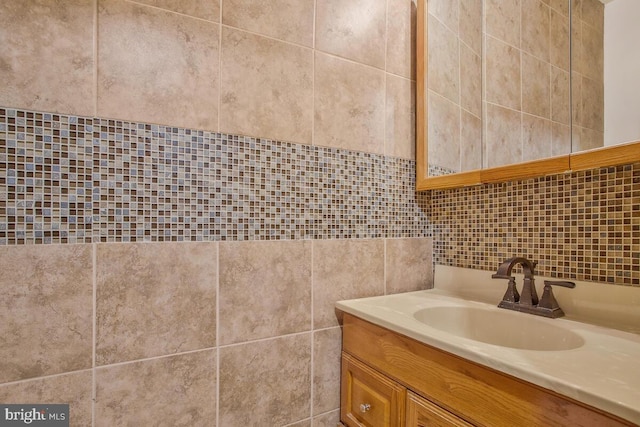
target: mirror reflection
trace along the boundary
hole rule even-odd
[[[639,93],[640,58],[638,42],[640,38],[640,1],[630,0],[590,0],[428,0],[428,141],[429,177],[495,167],[548,158],[619,143],[640,140]]]

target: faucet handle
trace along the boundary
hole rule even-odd
[[[574,282],[566,281],[551,281],[545,280],[544,282],[545,286],[549,285],[550,286],[560,286],[570,288],[575,288],[576,284]]]
[[[565,314],[558,304],[553,294],[552,286],[560,286],[570,288],[575,288],[575,283],[566,281],[552,281],[544,280],[544,288],[542,297],[538,303],[537,308],[550,312],[551,316],[549,317],[555,318],[564,316]]]

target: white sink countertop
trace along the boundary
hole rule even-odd
[[[416,340],[502,372],[509,374],[615,415],[640,425],[640,335],[622,330],[570,320],[572,317],[581,318],[580,312],[570,314],[567,310],[567,318],[551,319],[497,308],[501,295],[491,304],[470,299],[472,292],[463,297],[446,286],[442,289],[437,288],[438,273],[436,270],[436,289],[342,301],[336,304],[338,309]],[[584,344],[567,350],[530,350],[489,344],[452,334],[423,323],[414,316],[416,312],[435,307],[465,307],[485,310],[508,311],[514,315],[531,318],[538,328],[546,323],[550,328],[559,327],[572,332],[584,340]],[[639,295],[640,289],[635,289]]]

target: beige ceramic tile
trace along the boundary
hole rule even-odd
[[[379,295],[384,294],[384,243],[382,239],[364,240],[322,240],[314,241],[313,258],[313,265],[314,325],[315,329],[337,326],[339,323],[336,315],[335,302],[340,300]]]
[[[522,111],[545,118],[550,118],[551,104],[550,82],[551,78],[551,67],[549,63],[540,60],[523,52],[522,57]]]
[[[307,333],[220,348],[219,409],[219,426],[273,426],[290,424],[309,417],[310,411],[311,387],[311,333]]]
[[[11,107],[90,116],[94,114],[93,65],[93,0],[72,0],[54,3],[46,0],[32,0],[30,1],[0,1],[0,105]]]
[[[175,12],[199,18],[218,23],[220,20],[220,0],[132,0],[136,3],[140,3]]]
[[[523,150],[526,160],[532,160],[548,158],[552,155],[552,144],[551,123],[549,120],[527,114],[523,114],[522,118],[523,140]]]
[[[570,31],[569,18],[553,9],[551,9],[550,20],[550,60],[551,64],[568,72],[570,65]]]
[[[384,111],[385,95],[385,72],[316,52],[315,67],[315,98],[314,145],[334,147],[379,154],[384,154]]]
[[[217,130],[218,110],[218,24],[120,0],[100,0],[98,17],[98,57],[97,112],[99,116],[212,130]]]
[[[97,282],[96,311],[96,364],[100,365],[212,347],[216,344],[216,243],[127,243],[123,244],[102,244],[97,246],[96,278]]]
[[[284,427],[312,427],[312,420],[310,419],[306,419],[301,421],[300,421],[292,423],[293,424],[288,424]]]
[[[604,143],[604,133],[599,130],[595,130],[587,128],[582,128],[581,131],[580,144],[577,146],[572,146],[572,151],[576,151],[589,150],[602,147]]]
[[[487,104],[486,117],[486,139],[485,143],[487,156],[486,157],[486,166],[491,167],[507,165],[522,161],[521,115],[519,112],[490,104]]]
[[[443,0],[428,0],[428,12],[457,36],[458,35],[459,21],[459,1]],[[429,25],[431,25],[431,18],[429,21]]]
[[[549,4],[552,9],[562,14],[567,17],[569,16],[569,11],[571,0],[549,0]]]
[[[334,427],[339,426],[340,418],[340,410],[336,410],[320,415],[313,417],[313,427]]]
[[[473,52],[470,48],[463,44],[460,44],[460,74],[461,72],[460,87],[461,95],[460,99],[461,107],[479,118],[482,114],[482,61],[480,56]]]
[[[0,347],[0,383],[90,368],[92,361],[92,297],[92,247],[88,245],[32,245],[0,247],[0,320],[0,336],[2,340]]]
[[[552,134],[552,156],[565,155],[571,153],[571,127],[563,124],[552,122],[551,128]]]
[[[220,344],[223,345],[311,330],[311,241],[274,241],[272,242],[236,242],[220,243],[219,268]]]
[[[491,37],[486,37],[486,89],[486,99],[488,102],[511,108],[518,110],[521,108],[521,70],[520,51],[511,46],[507,45],[500,41]]]
[[[186,426],[215,426],[216,414],[216,359],[214,349],[197,352],[95,369],[96,395],[95,409],[96,427],[105,426]]]
[[[415,82],[386,73],[386,131],[385,154],[389,156],[397,157],[411,160],[415,160]]]
[[[223,9],[222,23],[227,25],[289,42],[311,47],[313,43],[314,0],[275,0],[260,2],[252,0],[223,0]]]
[[[386,9],[386,1],[380,0],[316,0],[315,40],[316,49],[361,63],[383,69],[385,65]]]
[[[604,131],[604,86],[602,81],[595,81],[586,77],[582,79],[582,104],[581,109],[583,116],[583,122],[584,127],[594,130]]]
[[[342,335],[340,327],[337,327],[314,332],[313,385],[314,392],[313,409],[314,415],[337,409],[340,407],[340,383],[341,361],[341,344]]]
[[[459,103],[460,93],[460,64],[459,41],[456,35],[441,23],[429,15],[428,30],[428,88],[456,103]]]
[[[522,16],[521,23],[522,27],[521,42],[521,46],[522,50],[544,61],[549,61],[550,54],[549,44],[550,14],[550,7],[539,0],[522,0],[521,11]]]
[[[520,47],[520,42],[521,22],[520,18],[521,0],[485,0],[484,4],[486,17],[486,33],[512,46],[516,47]]]
[[[461,170],[466,171],[482,169],[482,120],[466,111],[462,110],[460,120],[460,157]]]
[[[588,58],[585,58],[584,53],[583,40],[582,42],[583,34],[582,21],[573,16],[572,17],[572,22],[570,26],[571,36],[571,69],[573,73],[577,73],[584,74],[586,68],[588,68]]]
[[[571,14],[574,19],[582,19],[582,11],[584,0],[570,0],[571,2]]]
[[[582,98],[584,96],[582,95],[583,77],[579,73],[573,72],[571,80],[571,100],[572,106],[571,110],[572,116],[572,124],[574,125],[583,126]]]
[[[602,1],[598,0],[582,0],[582,11],[581,18],[584,22],[592,28],[601,33],[604,31],[604,11],[605,7]]]
[[[220,115],[221,131],[226,132],[310,144],[312,127],[313,63],[312,50],[225,27],[224,27],[222,33],[221,98]]]
[[[588,26],[582,26],[582,59],[584,60],[581,72],[585,75],[595,80],[603,80],[604,60],[604,38],[603,33],[599,32]]]
[[[386,64],[386,71],[410,79],[415,80],[416,20],[416,5],[415,0],[388,0],[387,11],[388,16],[387,21]]]
[[[449,100],[429,90],[428,97],[428,159],[429,164],[435,165],[446,168],[452,171],[460,171],[460,107]]]
[[[551,120],[567,125],[570,124],[570,117],[571,113],[570,108],[570,84],[569,73],[560,69],[551,66]]]
[[[477,55],[481,55],[482,51],[482,32],[483,16],[482,12],[483,4],[483,0],[460,0],[459,39],[465,44]]]
[[[401,238],[399,239],[386,239],[386,293],[391,294],[426,289],[433,287],[433,272],[432,259],[433,253],[432,242],[432,238]]]
[[[92,374],[90,370],[89,370],[15,383],[0,385],[0,401],[4,404],[20,403],[55,404],[64,403],[69,405],[71,427],[77,427],[90,426],[92,422]]]

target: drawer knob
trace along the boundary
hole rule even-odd
[[[362,413],[366,413],[367,412],[371,409],[371,405],[367,403],[362,403],[364,404],[360,404],[360,410]]]

